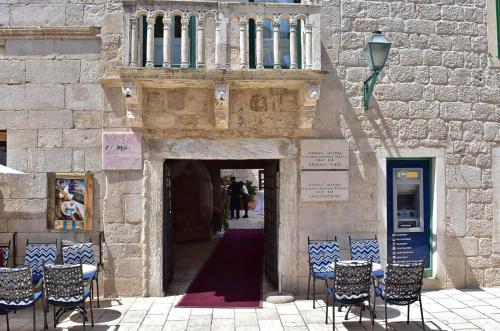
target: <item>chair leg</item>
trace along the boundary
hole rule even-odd
[[[362,320],[363,307],[362,303],[360,306],[360,311],[359,324],[361,324]]]
[[[8,313],[6,313],[6,317],[7,331],[10,331],[10,327],[9,322]]]
[[[315,309],[315,288],[316,278],[313,278],[313,309]]]
[[[310,288],[311,276],[311,272],[309,272],[308,285],[307,296],[307,300],[309,300]]]
[[[371,321],[372,323],[372,327],[374,324],[374,316],[375,312],[374,311],[374,306],[373,308],[373,312],[372,310],[371,303],[370,299],[372,298],[368,298],[368,303],[370,314]]]
[[[329,295],[328,290],[327,288],[326,299],[326,313],[325,324],[328,324],[328,305]]]
[[[388,327],[387,314],[387,303],[384,299],[385,313],[385,328],[387,331]]]
[[[407,314],[407,324],[409,324],[410,316],[410,304],[408,305]]]
[[[335,331],[335,295],[336,294],[332,295],[332,320],[333,330]]]
[[[90,306],[91,322],[91,326],[94,327],[93,312],[93,308],[92,295],[90,298]]]
[[[421,297],[419,294],[420,313],[421,312],[422,328],[425,331],[425,326],[423,313],[423,309],[422,304]]]
[[[83,321],[83,330],[85,331],[86,325],[86,312],[85,303],[85,299],[84,299],[82,307],[83,315],[82,313]]]
[[[97,300],[97,307],[100,308],[100,304],[99,291],[99,277],[97,272],[96,276],[95,281],[96,279],[96,290],[97,298],[96,296]]]
[[[36,313],[35,306],[36,302],[33,302],[33,331],[36,331],[36,316],[35,311]]]
[[[56,328],[56,307],[54,304],[53,309],[53,320],[54,328]]]

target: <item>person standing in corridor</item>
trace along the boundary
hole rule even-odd
[[[230,195],[230,219],[233,219],[235,216],[238,220],[240,217],[240,197],[241,185],[238,181],[237,183],[235,177],[231,177],[230,180],[230,184],[228,188],[228,195]]]
[[[243,181],[240,181],[241,188],[242,200],[245,212],[243,218],[248,218],[248,205],[249,197],[248,190]]]

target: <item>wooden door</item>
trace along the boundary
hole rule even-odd
[[[167,159],[164,163],[163,184],[163,208],[164,212],[163,217],[163,251],[164,257],[163,264],[164,286],[164,292],[167,293],[167,288],[172,279],[174,270],[174,257],[173,253],[174,239],[173,223],[172,202],[172,191],[171,168]]]
[[[269,281],[276,287],[278,283],[278,213],[278,163],[276,162],[264,168],[264,207],[265,211],[264,218],[265,259],[265,274]]]

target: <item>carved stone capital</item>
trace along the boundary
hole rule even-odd
[[[229,83],[215,82],[215,103],[214,107],[215,113],[215,125],[216,129],[228,129],[229,123]]]
[[[313,124],[317,103],[319,99],[320,95],[320,83],[314,83],[312,84],[305,84],[302,90],[302,94],[300,100],[302,100],[302,104],[300,116],[300,123],[299,125],[301,129],[311,129]]]

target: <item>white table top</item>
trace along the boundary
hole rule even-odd
[[[352,264],[365,263],[369,261],[355,260],[339,260],[341,261],[337,261],[337,263],[350,264]],[[383,268],[381,264],[377,263],[372,263],[372,272],[380,271],[384,269]],[[335,263],[333,262],[331,265],[333,269]]]
[[[97,270],[97,266],[96,265],[88,264],[82,264],[82,270],[83,274],[87,274],[98,271]]]

